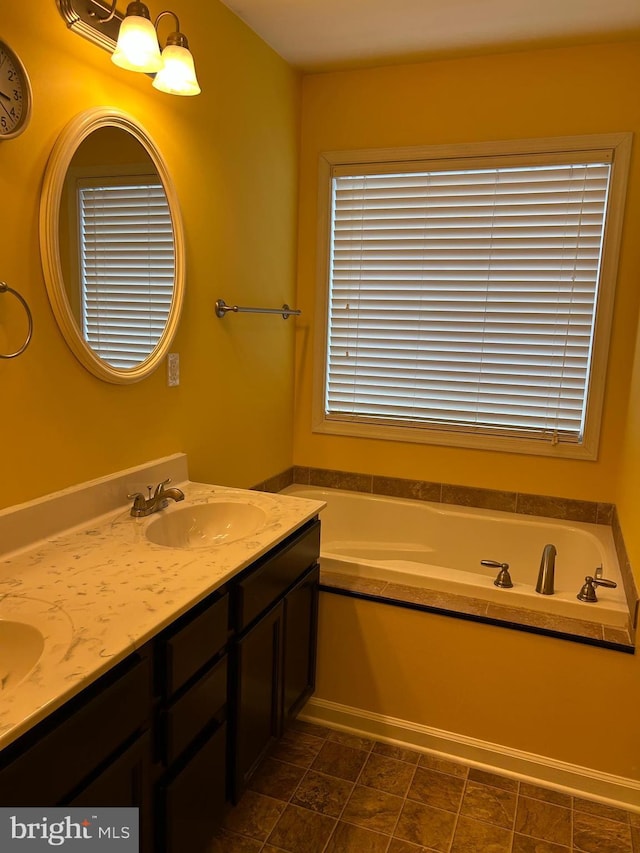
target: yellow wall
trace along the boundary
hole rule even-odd
[[[414,444],[312,434],[311,419],[313,330],[310,319],[315,305],[318,155],[327,150],[423,145],[640,130],[640,111],[630,82],[640,79],[640,43],[616,44],[496,55],[348,72],[311,75],[304,78],[303,89],[299,247],[299,301],[309,322],[301,323],[296,386],[295,459],[297,464],[594,500],[614,501],[620,438],[623,430],[638,309],[640,266],[635,248],[640,222],[640,158],[634,153],[622,250],[599,461],[593,462],[569,461]]]
[[[20,138],[0,142],[1,255],[0,278],[23,294],[33,309],[35,329],[32,344],[21,358],[0,360],[2,507],[177,451],[188,451],[192,478],[247,487],[291,465],[294,328],[279,318],[245,316],[216,319],[214,301],[220,297],[229,303],[278,305],[294,301],[299,107],[299,76],[220,3],[177,0],[172,5],[191,44],[203,93],[197,98],[175,98],[152,89],[150,78],[116,69],[105,52],[67,29],[53,0],[39,0],[26,11],[18,4],[3,4],[1,37],[20,55],[30,74],[35,104],[30,125]],[[181,355],[181,386],[168,389],[164,367],[148,379],[131,386],[111,385],[91,376],[74,358],[58,331],[48,303],[39,260],[38,209],[43,173],[54,141],[66,123],[79,112],[95,106],[114,106],[133,114],[145,126],[166,157],[181,203],[187,242],[187,288],[184,314],[173,349]],[[0,352],[10,352],[20,344],[25,324],[19,308],[8,295],[0,296]]]
[[[311,320],[315,307],[318,155],[326,150],[407,146],[626,131],[640,132],[640,107],[633,91],[640,76],[640,43],[628,43],[494,55],[404,66],[306,76],[303,81],[299,238],[299,302],[305,313],[298,330],[294,459],[297,464],[585,499],[619,502],[633,565],[640,569],[640,529],[638,522],[640,467],[640,346],[632,379],[640,286],[640,158],[633,152],[620,266],[599,461],[566,461],[387,441],[361,440],[311,433],[313,326]],[[640,729],[636,720],[640,702],[640,657],[543,637],[326,594],[321,598],[318,698],[640,780]]]
[[[317,697],[336,703],[568,763],[640,781],[640,727],[637,720],[640,703],[640,657],[523,632],[329,594],[321,594]]]

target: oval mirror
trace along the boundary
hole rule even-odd
[[[87,369],[103,380],[120,384],[139,381],[155,370],[168,351],[177,328],[184,295],[184,241],[181,217],[175,188],[159,150],[144,128],[133,117],[114,109],[93,109],[78,116],[64,129],[54,147],[46,169],[40,211],[41,254],[46,288],[56,320],[71,350]]]

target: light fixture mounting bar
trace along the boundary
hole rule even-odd
[[[110,10],[109,6],[95,0],[56,0],[56,4],[60,13],[66,24],[70,29],[97,45],[111,53],[114,51],[118,35],[119,26],[125,16],[116,10],[111,20],[101,23],[101,19],[107,17]]]

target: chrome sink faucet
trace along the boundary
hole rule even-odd
[[[550,595],[554,594],[555,559],[557,554],[556,547],[552,544],[546,544],[543,550],[536,587],[536,592],[545,595]]]
[[[149,494],[147,499],[142,492],[131,493],[127,497],[134,500],[129,514],[134,517],[145,517],[154,513],[166,507],[170,499],[176,501],[180,501],[184,499],[184,493],[180,489],[175,487],[168,489],[164,488],[171,482],[171,477],[157,485],[152,496],[152,486],[148,486]]]

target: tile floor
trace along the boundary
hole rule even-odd
[[[231,810],[211,849],[213,853],[448,853],[640,853],[640,815],[436,758],[298,721],[263,763],[237,806]]]

